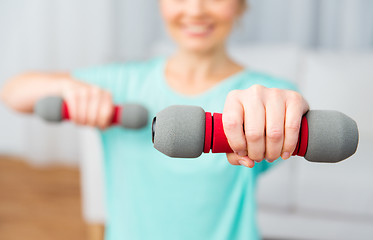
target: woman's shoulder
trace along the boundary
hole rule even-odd
[[[145,60],[135,61],[131,61],[123,63],[122,62],[122,67],[125,68],[127,68],[129,70],[142,72],[151,71],[155,69],[153,68],[158,68],[165,60],[165,58],[163,57],[154,57],[156,58],[152,58]]]
[[[72,72],[72,76],[76,79],[87,83],[92,84],[109,91],[114,95],[115,99],[119,101],[123,101],[122,96],[124,96],[123,92],[126,92],[132,89],[136,89],[140,86],[142,86],[144,81],[153,75],[155,70],[161,66],[162,58],[156,58],[143,61],[137,61],[119,62],[99,65],[86,68],[78,69]]]
[[[151,71],[159,65],[165,59],[161,57],[156,57],[158,58],[154,58],[146,60],[137,61],[117,62],[113,62],[79,69],[72,71],[76,75],[110,75],[111,77],[120,76],[124,74],[138,74],[145,73]]]

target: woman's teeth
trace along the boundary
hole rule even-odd
[[[188,26],[184,29],[186,29],[186,31],[192,34],[203,34],[209,31],[210,27],[211,26]]]

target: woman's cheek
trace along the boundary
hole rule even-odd
[[[181,6],[177,4],[173,4],[172,1],[162,0],[164,1],[160,1],[160,8],[161,14],[164,20],[168,23],[176,19],[180,14],[181,10]]]
[[[220,26],[221,30],[225,32],[229,32],[234,25],[236,21],[239,17],[237,4],[233,3],[225,4],[224,4],[213,7],[211,10],[212,15],[213,15]]]
[[[241,4],[236,0],[227,0],[225,1],[221,1],[217,3],[209,5],[210,10],[215,13],[214,15],[218,17],[219,16],[222,20],[229,21],[233,21],[237,18],[238,18],[240,14]]]
[[[180,14],[180,12],[176,7],[168,6],[163,6],[162,4],[161,9],[161,11],[162,17],[166,26],[167,26],[168,30],[171,33],[174,37],[178,29],[178,26],[177,21]]]

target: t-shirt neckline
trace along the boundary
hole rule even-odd
[[[174,90],[168,83],[166,77],[165,70],[166,72],[166,66],[168,59],[168,57],[161,57],[159,65],[160,63],[158,74],[162,88],[169,94],[173,95],[173,97],[175,97],[183,99],[195,100],[205,98],[215,93],[215,92],[219,92],[219,90],[228,84],[234,82],[245,74],[248,73],[248,69],[244,69],[226,78],[205,91],[201,93],[194,95],[189,95],[183,94]]]

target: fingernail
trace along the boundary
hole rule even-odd
[[[247,152],[245,151],[241,151],[237,152],[238,155],[242,157],[246,156],[247,154]]]
[[[247,167],[249,167],[249,165],[247,161],[243,160],[241,160],[237,161],[241,164],[240,165]]]
[[[284,152],[281,157],[284,161],[285,160],[289,158],[290,157],[290,153],[288,152]]]

